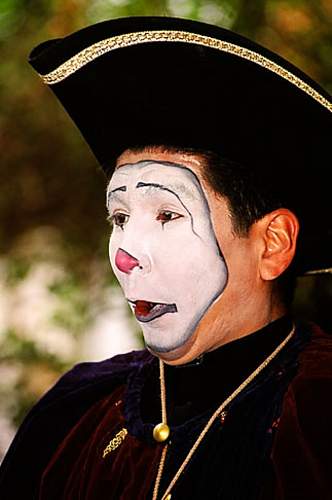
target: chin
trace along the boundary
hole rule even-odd
[[[146,348],[154,355],[158,357],[164,361],[169,364],[175,365],[180,364],[188,361],[182,361],[182,359],[187,357],[195,341],[194,338],[195,336],[193,332],[183,337],[172,344],[164,345],[166,344],[158,344],[151,341],[149,343],[146,339]]]
[[[159,354],[168,354],[176,351],[182,348],[187,342],[189,337],[186,336],[185,338],[182,338],[173,342],[174,343],[166,343],[168,344],[155,342],[151,339],[152,340],[145,340],[146,346],[149,351],[154,353],[158,355]]]
[[[196,356],[191,356],[191,352],[196,340],[197,327],[205,312],[201,312],[193,317],[188,315],[184,317],[180,321],[172,315],[165,315],[153,321],[144,327],[142,327],[145,344],[147,349],[154,355],[158,357],[167,363],[176,365],[185,363],[195,358]],[[171,334],[169,332],[177,332],[177,335]]]

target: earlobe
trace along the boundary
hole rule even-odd
[[[262,279],[267,280],[273,280],[282,274],[290,264],[295,254],[297,238],[299,230],[299,223],[297,218],[294,213],[287,209],[278,209],[266,215],[260,222],[262,222],[263,251],[261,255],[260,268],[260,274]]]

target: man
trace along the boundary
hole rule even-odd
[[[97,363],[85,363],[73,368],[34,408],[22,426],[3,464],[0,486],[1,498],[75,499],[171,499],[327,499],[330,493],[329,452],[331,341],[313,325],[294,324],[289,309],[295,275],[331,268],[331,219],[326,177],[332,104],[330,99],[313,81],[274,54],[241,37],[220,28],[182,19],[160,18],[128,18],[93,25],[62,40],[46,42],[32,52],[31,63],[55,93],[79,127],[109,178],[107,189],[107,206],[113,230],[110,242],[110,261],[130,306],[141,326],[147,349]]]

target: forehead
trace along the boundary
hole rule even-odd
[[[147,187],[166,187],[183,196],[194,199],[203,194],[201,185],[196,173],[186,166],[178,163],[168,161],[148,160],[142,160],[135,163],[124,164],[117,168],[111,178],[108,188],[108,194],[114,190],[125,191],[129,191],[143,186],[147,183]]]

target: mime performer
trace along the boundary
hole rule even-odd
[[[331,166],[331,98],[319,85],[285,60],[253,42],[222,28],[188,20],[162,17],[114,19],[90,26],[61,39],[47,41],[33,50],[29,61],[66,109],[97,158],[107,178],[106,200],[112,230],[109,249],[111,266],[145,337],[146,348],[100,362],[79,364],[61,378],[30,412],[17,434],[2,465],[0,476],[0,499],[7,500],[20,498],[46,500],[212,499],[229,500],[327,500],[331,493],[331,339],[315,325],[293,319],[291,305],[296,277],[307,273],[328,272],[332,265],[332,233],[329,173]]]

